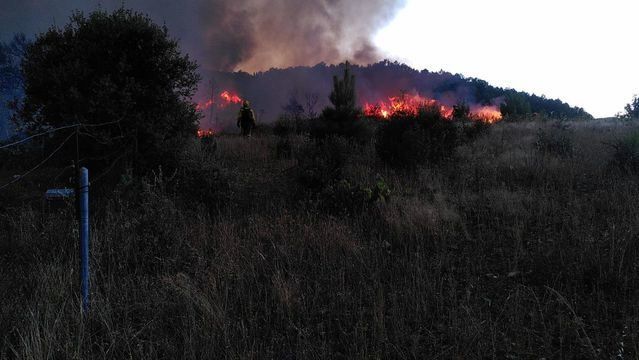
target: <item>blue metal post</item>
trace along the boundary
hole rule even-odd
[[[88,169],[84,167],[80,169],[80,182],[79,186],[80,206],[80,246],[81,268],[80,274],[81,276],[81,286],[82,308],[83,315],[87,313],[89,309],[89,180]]]

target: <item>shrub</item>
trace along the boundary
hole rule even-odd
[[[341,179],[342,173],[342,169],[346,162],[346,158],[349,151],[349,144],[345,138],[332,136],[321,140],[311,141],[301,148],[296,155],[297,164],[296,169],[298,182],[306,188],[315,192],[319,192],[328,185]]]
[[[276,157],[280,159],[287,159],[291,158],[292,152],[292,147],[291,142],[289,137],[286,137],[282,138],[276,143],[275,152]]]
[[[104,221],[115,224],[111,229],[112,233],[108,243],[100,244],[97,252],[108,258],[101,260],[108,263],[110,256],[119,259],[118,269],[134,269],[138,273],[151,274],[171,272],[188,268],[196,262],[185,238],[182,225],[188,215],[176,203],[181,197],[173,194],[170,188],[175,176],[166,176],[160,169],[145,177],[124,176],[122,182],[117,186],[112,198],[107,201]]]
[[[540,128],[537,133],[537,139],[535,143],[535,147],[541,154],[550,154],[565,157],[569,157],[573,155],[574,147],[570,130],[567,125],[559,123],[552,126],[551,131],[546,131]]]
[[[371,140],[374,133],[374,129],[371,123],[368,119],[361,118],[358,113],[341,110],[337,110],[330,108],[326,108],[318,119],[309,120],[309,131],[312,137],[320,139],[333,136],[340,136],[353,139],[361,143]]]
[[[284,137],[295,132],[295,120],[287,116],[280,116],[276,121],[273,127],[273,134],[280,137]]]
[[[465,120],[469,118],[470,114],[470,108],[465,102],[461,102],[453,106],[452,118],[456,120]]]
[[[276,121],[273,127],[273,133],[277,136],[283,137],[294,134],[301,134],[309,132],[308,125],[308,120],[301,118],[294,118],[286,115],[282,115]]]
[[[198,84],[197,64],[180,52],[177,41],[171,39],[166,28],[153,23],[149,17],[122,8],[110,13],[99,11],[93,12],[86,17],[81,13],[75,13],[64,28],[53,27],[38,36],[28,48],[22,63],[22,74],[24,78],[24,99],[18,106],[16,115],[26,133],[39,132],[43,128],[65,126],[81,122],[79,151],[91,168],[106,167],[120,159],[135,165],[135,170],[153,170],[160,166],[175,166],[176,155],[196,132],[199,115],[190,99]],[[51,140],[57,143],[67,135],[61,133]],[[75,147],[68,147],[69,151],[74,151]]]
[[[624,108],[624,109],[626,113],[622,116],[625,118],[630,119],[634,119],[639,118],[639,96],[635,95],[630,103],[627,104]]]
[[[356,139],[361,142],[369,140],[373,134],[372,128],[369,123],[361,118],[361,109],[356,107],[355,83],[355,76],[351,74],[348,62],[345,65],[343,78],[339,79],[336,75],[333,79],[333,89],[329,97],[333,107],[326,107],[319,118],[311,121],[309,124],[310,135],[316,138],[325,138],[331,136],[340,136]]]
[[[353,215],[361,213],[366,210],[369,206],[377,202],[383,202],[389,199],[391,193],[385,181],[380,178],[376,183],[371,186],[364,186],[353,183],[345,179],[329,184],[319,195],[319,201],[322,209],[330,214],[339,215]]]
[[[170,189],[181,194],[178,198],[183,198],[188,204],[202,204],[210,209],[218,209],[224,206],[227,202],[230,196],[230,182],[229,177],[218,164],[216,158],[217,144],[214,137],[210,137],[210,143],[191,144],[181,155],[179,165],[176,171],[175,176],[168,184]]]
[[[413,169],[425,163],[437,164],[453,156],[455,149],[459,142],[459,135],[457,126],[443,117],[438,109],[426,107],[420,110],[417,115],[405,114],[397,114],[379,128],[377,136],[376,150],[380,158],[386,163],[396,168]]]
[[[484,121],[476,120],[469,123],[465,121],[462,126],[463,137],[464,141],[469,142],[473,141],[479,137],[489,133],[492,125]]]
[[[639,173],[639,132],[635,132],[626,138],[611,145],[614,149],[611,165],[621,170],[622,172],[635,174]]]

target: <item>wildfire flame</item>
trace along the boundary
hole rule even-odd
[[[471,118],[486,122],[487,123],[492,124],[502,120],[502,115],[500,111],[497,106],[492,105],[490,106],[482,106],[471,109]]]
[[[223,90],[216,99],[211,98],[204,102],[198,103],[196,105],[196,110],[201,111],[209,109],[211,106],[216,105],[217,108],[225,108],[232,104],[239,104],[244,100],[236,94],[228,90]]]
[[[209,128],[208,130],[202,129],[198,129],[197,134],[197,135],[199,138],[210,137],[214,136],[216,133],[214,130]]]
[[[242,100],[239,96],[228,91],[223,91],[220,95],[220,96],[224,101],[225,99],[226,105],[227,105],[232,103],[237,104],[242,102]]]
[[[451,118],[452,116],[453,109],[444,105],[440,104],[435,100],[419,96],[420,95],[411,95],[403,94],[402,96],[396,97],[389,97],[387,101],[381,101],[375,104],[365,103],[364,108],[364,116],[387,119],[396,114],[403,114],[416,115],[421,107],[439,107],[440,111],[444,117]]]
[[[433,107],[438,108],[442,116],[447,119],[452,119],[453,115],[453,108],[442,104],[436,100],[424,97],[417,94],[402,94],[401,96],[395,97],[389,97],[387,101],[381,101],[373,104],[369,103],[364,103],[364,116],[381,119],[388,119],[394,115],[401,114],[416,115],[421,108],[428,107]],[[470,118],[479,121],[483,121],[489,123],[494,123],[502,119],[501,111],[495,106],[477,106],[471,108],[470,114]]]

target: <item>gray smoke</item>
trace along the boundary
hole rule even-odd
[[[250,71],[273,67],[281,68],[297,65],[313,65],[320,62],[333,63],[349,60],[359,63],[368,63],[381,59],[371,39],[375,32],[388,21],[403,2],[382,0],[252,0],[240,2],[232,2],[221,0],[204,2],[200,19],[204,22],[211,21],[203,26],[206,30],[205,44],[208,54],[207,58],[217,60],[218,69],[226,70],[239,68]]]
[[[320,62],[337,63],[348,60],[358,63],[370,63],[382,58],[371,40],[375,32],[391,19],[406,0],[194,0],[186,1],[164,0],[105,0],[101,1],[65,0],[3,0],[0,4],[0,40],[8,40],[14,32],[25,32],[28,36],[45,30],[52,25],[63,26],[73,10],[91,11],[101,8],[109,11],[122,6],[146,13],[157,22],[166,24],[172,36],[180,40],[181,47],[199,62],[205,72],[216,70],[236,70],[257,71],[277,67],[286,67],[300,65],[313,65]]]

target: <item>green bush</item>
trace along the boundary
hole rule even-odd
[[[146,15],[121,8],[111,13],[99,10],[86,16],[79,12],[73,14],[68,24],[63,27],[50,27],[48,31],[40,34],[28,48],[22,63],[25,97],[17,106],[16,118],[27,134],[36,133],[49,127],[61,127],[79,123],[83,124],[79,132],[79,151],[87,166],[93,168],[113,168],[114,163],[132,163],[137,174],[143,174],[160,166],[174,168],[176,156],[195,134],[200,115],[191,100],[200,78],[197,72],[197,64],[187,56],[180,53],[178,42],[169,36],[167,28],[156,24]],[[55,147],[69,132],[58,132],[50,140],[49,147]],[[65,147],[61,151],[73,154],[75,147]]]
[[[373,185],[365,185],[354,182],[344,177],[343,170],[350,154],[357,150],[347,138],[334,136],[321,140],[309,141],[300,151],[296,152],[296,157],[298,164],[296,168],[298,185],[301,185],[301,197],[314,208],[333,215],[353,215],[361,213],[374,203],[387,200],[391,192],[385,181],[381,177]]]
[[[537,138],[535,143],[535,147],[541,154],[550,154],[565,157],[569,157],[573,155],[574,149],[572,134],[569,128],[565,125],[560,123],[553,125],[551,131],[546,131],[540,128],[537,133]]]
[[[220,167],[216,158],[217,146],[216,140],[212,136],[207,143],[192,144],[181,154],[179,164],[173,177],[171,177],[167,185],[172,192],[181,193],[179,197],[184,199],[189,204],[201,204],[210,209],[218,209],[223,207],[227,204],[230,197],[230,180],[228,174]]]
[[[313,192],[319,192],[327,186],[341,179],[343,166],[345,165],[350,148],[347,139],[333,136],[320,140],[311,141],[301,148],[296,155],[297,164],[296,169],[298,182],[305,188]]]
[[[181,194],[175,194],[171,187],[175,180],[175,173],[167,177],[160,168],[149,176],[141,177],[136,177],[129,174],[123,176],[123,181],[117,185],[112,198],[107,201],[104,221],[119,225],[112,230],[115,237],[109,240],[121,245],[101,252],[106,258],[99,261],[109,262],[108,257],[116,257],[119,262],[118,270],[132,269],[141,274],[170,273],[188,268],[196,262],[194,256],[184,239],[182,225],[187,215],[177,204],[182,200]]]
[[[635,95],[630,103],[625,106],[624,108],[626,113],[623,116],[624,118],[629,119],[635,119],[639,118],[639,96]]]
[[[344,179],[330,184],[320,192],[318,197],[322,210],[334,215],[353,215],[361,213],[374,203],[387,201],[390,196],[391,192],[384,180],[380,178],[373,186],[364,186],[356,184]]]
[[[309,120],[309,131],[312,137],[321,139],[333,136],[340,136],[353,139],[361,143],[363,143],[370,140],[374,134],[374,129],[372,123],[367,119],[361,118],[357,112],[345,110],[336,110],[332,108],[326,108],[318,119]]]
[[[479,120],[475,120],[470,122],[471,123],[466,122],[462,124],[463,139],[467,142],[471,142],[480,137],[484,135],[489,133],[492,125],[484,121]]]
[[[309,124],[309,131],[312,137],[322,139],[331,136],[341,136],[358,140],[360,142],[366,142],[373,136],[373,130],[369,123],[361,118],[361,109],[356,107],[355,76],[350,73],[349,63],[347,62],[344,68],[344,73],[341,79],[336,76],[333,79],[333,89],[329,98],[334,107],[328,107],[324,109],[321,115],[318,119],[311,120]]]
[[[639,132],[635,132],[626,138],[618,141],[612,145],[614,149],[611,164],[612,165],[625,173],[635,174],[639,173]]]
[[[460,135],[457,126],[443,117],[437,108],[421,108],[417,115],[407,114],[399,114],[394,116],[388,121],[382,124],[378,130],[377,137],[376,150],[380,158],[386,163],[395,168],[413,169],[420,165],[427,163],[435,164],[440,163],[452,157],[460,139]]]
[[[291,138],[285,137],[279,140],[276,144],[275,149],[275,154],[278,159],[287,159],[291,158],[292,154],[292,145],[290,139]]]

